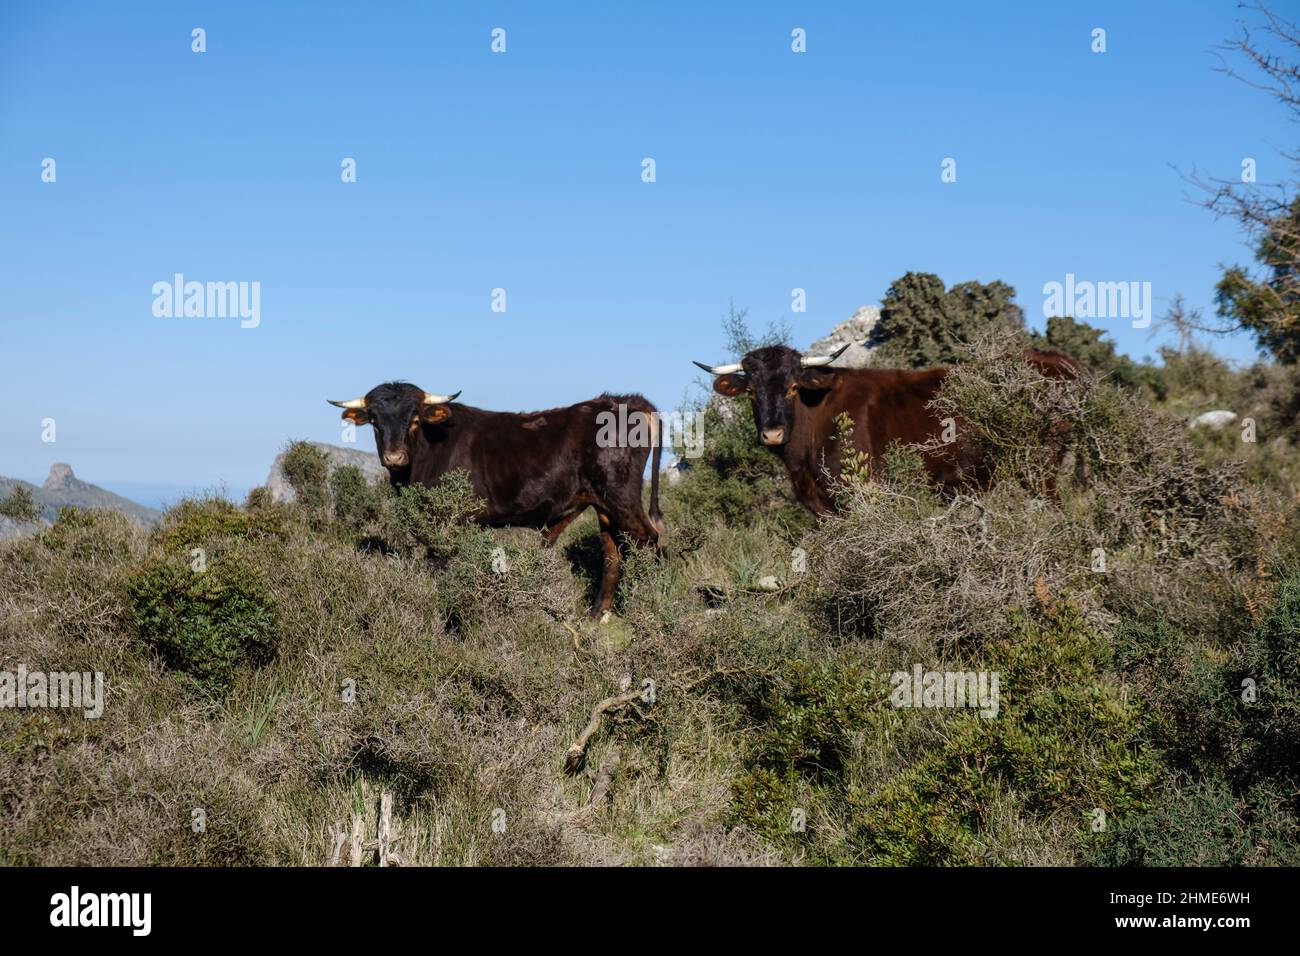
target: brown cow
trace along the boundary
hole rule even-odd
[[[828,356],[810,357],[782,345],[752,350],[737,364],[711,367],[698,362],[694,364],[714,375],[714,390],[727,397],[749,393],[759,441],[782,459],[799,501],[817,515],[835,510],[831,488],[841,471],[841,446],[834,440],[837,416],[846,412],[853,421],[852,445],[867,456],[874,471],[880,468],[890,443],[922,444],[941,437],[945,427],[929,404],[950,370],[944,367],[917,370],[829,367],[848,345]],[[991,475],[977,447],[961,439],[921,454],[931,478],[949,494],[964,485],[986,486]],[[1025,359],[1051,377],[1075,377],[1079,367],[1066,355],[1053,352],[1028,351]]]
[[[475,493],[486,502],[476,521],[489,526],[527,526],[542,529],[549,544],[582,512],[593,506],[599,519],[604,555],[600,594],[592,612],[598,618],[610,610],[621,573],[620,535],[625,533],[637,544],[659,545],[664,529],[658,498],[661,447],[656,407],[640,395],[604,395],[576,405],[529,413],[493,412],[453,402],[458,395],[432,395],[411,384],[396,382],[377,386],[360,399],[330,403],[344,409],[343,419],[374,426],[377,450],[394,487],[414,483],[431,486],[451,470],[467,470]],[[641,494],[644,469],[653,447],[649,516],[643,509]]]

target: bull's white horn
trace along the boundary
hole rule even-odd
[[[714,375],[733,374],[741,371],[743,367],[739,364],[731,364],[715,366],[712,367],[696,361],[692,361],[696,366]]]
[[[841,355],[852,343],[847,343],[832,354],[825,356],[802,357],[801,362],[802,367],[818,367],[828,365]]]
[[[450,395],[439,395],[426,392],[424,395],[423,404],[427,405],[444,404],[452,401],[462,393],[459,391]]]
[[[337,407],[345,409],[364,409],[366,406],[365,397],[344,401],[326,400],[331,404]]]

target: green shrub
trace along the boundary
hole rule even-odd
[[[381,518],[386,488],[369,483],[361,469],[351,465],[345,465],[337,468],[330,476],[329,482],[335,520],[351,532],[359,532],[375,524]]]
[[[1300,733],[1300,577],[1289,577],[1277,585],[1272,606],[1240,645],[1227,645],[1183,632],[1162,620],[1122,623],[1117,630],[1118,665],[1135,680],[1143,698],[1148,700],[1147,735],[1173,766],[1195,779],[1225,775],[1241,793],[1261,783],[1294,793],[1300,783],[1300,757],[1290,744]]]
[[[329,462],[324,452],[308,441],[293,441],[286,446],[283,453],[282,467],[286,478],[296,494],[298,502],[308,509],[314,510],[323,508],[326,503]]]
[[[275,614],[263,580],[232,556],[209,563],[206,571],[196,571],[176,559],[160,558],[147,563],[126,585],[137,636],[157,651],[168,666],[188,676],[199,689],[212,696],[221,697],[230,689],[241,666],[265,664],[273,656],[276,642]]]
[[[1116,664],[1137,699],[1144,701],[1144,738],[1161,750],[1163,760],[1171,769],[1194,778],[1204,774],[1217,774],[1240,759],[1233,753],[1241,747],[1239,706],[1231,677],[1227,672],[1226,652],[1163,618],[1143,621],[1122,620],[1116,628]]]
[[[220,497],[209,497],[201,499],[186,499],[169,510],[151,534],[151,541],[169,555],[187,554],[191,549],[226,540],[249,540],[284,539],[288,534],[287,511],[279,506],[245,510]]]
[[[271,490],[266,486],[254,486],[249,492],[246,498],[244,507],[250,511],[260,511],[275,507],[275,503],[272,497]]]
[[[26,787],[41,812],[17,814],[7,820],[0,856],[8,866],[239,866],[284,864],[293,841],[275,829],[275,805],[271,790],[207,727],[176,733],[182,722],[173,718],[165,730],[135,725],[124,731],[130,740],[104,748],[79,745],[25,764]],[[191,826],[195,809],[203,811],[204,828],[198,833]]]
[[[446,473],[432,486],[417,484],[402,486],[396,493],[388,519],[387,536],[391,544],[411,552],[422,550],[435,559],[445,558],[455,551],[459,540],[464,534],[467,520],[483,508],[484,503],[474,492],[469,473],[463,469]]]
[[[746,758],[746,768],[732,784],[732,818],[777,842],[789,839],[792,832],[791,821],[798,793],[805,784],[836,783],[859,735],[865,730],[885,696],[880,678],[851,664],[838,666],[834,661],[787,660],[764,684],[762,694],[750,703],[751,716],[761,730]]]
[[[1226,781],[1220,779],[1169,787],[1140,811],[1119,817],[1091,860],[1094,865],[1161,867],[1273,865],[1296,866],[1300,861],[1300,826],[1277,794],[1261,787],[1245,798],[1236,794]]]
[[[65,507],[60,509],[57,519],[50,527],[41,532],[40,541],[46,548],[60,553],[71,559],[82,561],[111,562],[121,560],[131,554],[138,528],[127,515],[117,511]]]
[[[20,522],[31,522],[40,517],[40,508],[36,503],[29,488],[21,484],[14,484],[9,494],[0,504],[0,516],[8,517]]]
[[[578,600],[578,586],[560,551],[544,547],[542,537],[530,529],[488,530],[472,520],[485,504],[474,492],[468,472],[461,470],[448,473],[432,486],[414,485],[401,487],[389,500],[382,522],[386,542],[403,553],[428,560],[433,567],[439,608],[447,626],[454,630],[498,616],[524,615],[541,610],[559,618],[572,613]]]
[[[1097,808],[1111,818],[1139,805],[1154,780],[1154,755],[1140,744],[1140,713],[1106,677],[1107,647],[1104,638],[1086,625],[1077,612],[1063,607],[1046,625],[1024,620],[1016,637],[993,647],[986,668],[1000,672],[1000,708],[992,720],[965,713],[948,719],[940,743],[877,793],[853,797],[862,810],[850,837],[857,861],[893,865],[946,865],[990,862],[984,859],[996,804],[1011,794],[1018,815],[1031,819],[1057,818],[1080,854],[1095,842],[1090,823]]]
[[[1279,583],[1273,605],[1248,642],[1244,654],[1244,678],[1255,679],[1259,696],[1253,704],[1242,700],[1240,705],[1244,710],[1244,734],[1251,744],[1247,753],[1248,779],[1277,780],[1284,791],[1293,794],[1293,806],[1300,810],[1300,773],[1300,675],[1300,576],[1292,576]]]

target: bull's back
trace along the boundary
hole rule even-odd
[[[638,396],[603,396],[587,402],[531,413],[494,412],[477,409],[455,410],[447,425],[430,431],[419,480],[429,485],[448,472],[459,469],[468,470],[474,491],[487,505],[480,519],[490,524],[548,524],[603,498],[607,463],[597,460],[601,454],[626,454],[625,448],[601,449],[596,442],[606,412],[617,422],[619,400],[624,398],[629,412],[640,408],[638,401],[651,408]]]
[[[861,421],[862,440],[857,444],[860,450],[879,460],[892,443],[915,444],[924,443],[941,432],[942,424],[936,411],[929,406],[947,375],[945,367],[925,370],[888,372],[864,381],[859,388],[856,400],[860,415],[854,417],[855,423]]]

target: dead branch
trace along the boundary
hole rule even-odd
[[[567,773],[575,773],[581,768],[585,760],[586,752],[589,742],[599,729],[604,715],[608,712],[621,710],[642,697],[642,692],[639,688],[620,695],[606,698],[597,703],[593,709],[588,723],[582,732],[566,752],[565,767]]]

